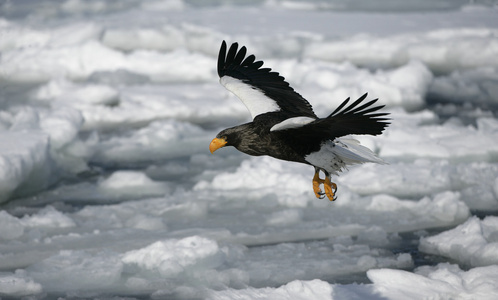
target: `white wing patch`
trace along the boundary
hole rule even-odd
[[[301,117],[295,117],[287,119],[281,122],[274,125],[270,130],[271,131],[275,131],[284,130],[288,129],[301,127],[312,122],[316,120],[317,119],[309,117],[303,116],[299,116]]]
[[[238,79],[226,75],[220,78],[220,82],[226,89],[230,91],[238,97],[242,101],[249,111],[253,119],[258,115],[269,112],[273,112],[281,110],[276,101],[267,96],[260,90],[254,87],[249,84],[245,83]]]

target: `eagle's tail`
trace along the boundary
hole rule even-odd
[[[366,162],[370,162],[382,164],[387,164],[384,160],[380,158],[372,151],[368,147],[362,146],[358,140],[350,138],[339,138],[334,140],[335,146],[332,151],[336,155],[343,160],[346,165],[366,163]]]

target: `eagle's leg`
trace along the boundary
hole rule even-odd
[[[335,194],[337,190],[337,186],[335,183],[331,182],[330,175],[326,173],[326,176],[324,182],[324,186],[325,194],[328,198],[330,201],[334,201],[338,198],[337,197]]]
[[[320,178],[319,175],[320,169],[316,168],[315,167],[315,172],[312,183],[313,183],[313,189],[316,196],[316,197],[320,199],[324,198],[325,194],[320,188],[320,184],[324,184],[325,182],[325,180]]]

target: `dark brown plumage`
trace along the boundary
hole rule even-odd
[[[344,101],[326,118],[318,118],[313,111],[311,104],[293,89],[282,76],[268,68],[261,68],[264,62],[256,60],[254,55],[246,56],[247,49],[243,46],[238,51],[238,43],[233,43],[227,53],[227,45],[223,40],[218,57],[218,73],[222,85],[239,97],[249,110],[253,118],[251,122],[223,130],[215,137],[210,146],[211,153],[224,146],[232,146],[240,151],[253,156],[268,155],[279,159],[309,164],[315,166],[315,176],[313,180],[313,186],[316,196],[321,198],[324,194],[319,187],[323,182],[326,194],[330,200],[335,200],[336,185],[330,181],[330,174],[335,174],[349,164],[372,162],[384,162],[367,148],[350,139],[338,139],[349,134],[379,135],[389,125],[387,114],[378,112],[384,105],[373,106],[377,99],[364,103],[367,93],[349,105],[349,98]],[[319,178],[319,170],[325,172],[325,179]]]

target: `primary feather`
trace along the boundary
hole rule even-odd
[[[290,86],[280,74],[276,72],[272,72],[270,68],[260,68],[264,65],[262,61],[255,61],[255,56],[251,55],[244,59],[247,50],[244,46],[238,49],[238,43],[233,43],[227,53],[227,44],[223,40],[218,57],[218,66],[217,70],[220,78],[220,82],[226,87],[226,82],[234,83],[237,78],[237,86],[233,85],[227,88],[243,101],[248,108],[253,118],[259,114],[264,113],[264,109],[256,110],[251,102],[257,101],[259,106],[264,106],[261,102],[262,98],[271,103],[276,103],[279,109],[295,116],[301,116],[316,117],[312,109],[311,104],[307,101]],[[275,111],[273,104],[269,104],[267,112]],[[253,89],[260,94],[252,93],[248,93],[248,89]],[[247,88],[242,88],[243,84]],[[225,78],[230,76],[232,79]]]

